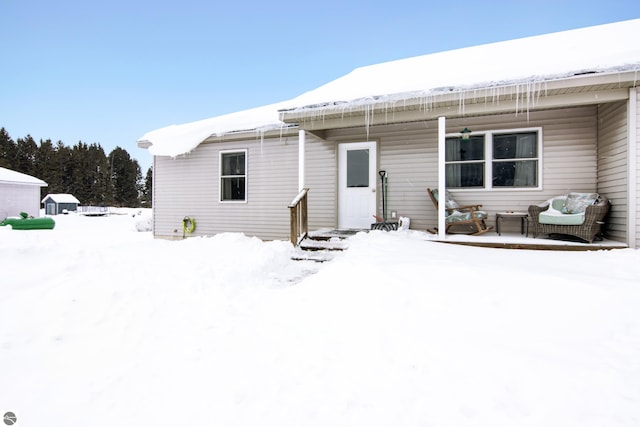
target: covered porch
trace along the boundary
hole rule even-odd
[[[499,235],[495,232],[489,232],[480,236],[476,236],[457,234],[447,234],[443,237],[434,234],[430,240],[447,243],[471,246],[511,249],[538,250],[565,251],[586,251],[601,250],[624,249],[629,246],[625,243],[605,238],[589,243],[567,238],[554,238],[543,236],[534,238],[532,235],[524,236],[517,232],[508,231]]]
[[[371,157],[376,169],[389,175],[389,195],[386,201],[387,211],[411,218],[411,229],[421,231],[436,228],[439,233],[432,238],[448,243],[511,248],[562,250],[608,249],[637,246],[637,127],[638,96],[636,88],[612,89],[582,79],[579,93],[552,94],[550,88],[537,95],[539,99],[525,110],[510,103],[507,96],[500,104],[476,95],[476,99],[464,97],[465,106],[454,106],[452,102],[431,103],[429,110],[408,111],[405,103],[402,111],[397,111],[391,124],[387,114],[371,115],[363,127],[358,111],[342,112],[334,118],[328,111],[319,121],[299,113],[293,117],[299,121],[298,188],[308,187],[313,197],[321,190],[324,198],[323,209],[330,205],[337,212],[341,203],[334,197],[339,188],[331,187],[307,172],[308,166],[318,169],[319,161],[308,153],[311,147],[320,147],[333,155],[321,166],[338,176],[341,172],[337,167],[340,157],[339,146],[355,141],[373,141],[378,154]],[[488,223],[494,226],[494,231],[482,236],[466,236],[446,234],[444,205],[435,211],[426,193],[428,187],[437,188],[442,195],[448,189],[446,170],[451,161],[446,158],[448,140],[457,136],[464,127],[486,135],[529,133],[537,137],[538,145],[532,163],[536,164],[534,179],[528,186],[497,187],[491,173],[491,147],[487,141],[483,182],[480,186],[465,188],[464,184],[452,190],[462,204],[481,203],[489,215]],[[588,244],[577,241],[511,235],[516,227],[509,227],[499,236],[495,231],[495,215],[502,212],[523,211],[558,195],[575,191],[598,193],[610,199],[612,206],[605,229],[606,240]],[[378,195],[374,213],[382,217],[381,184],[370,191]],[[314,216],[318,205],[311,198],[310,229],[320,227]],[[339,219],[326,217],[325,222],[330,227],[341,228]],[[372,219],[372,211],[366,219]]]

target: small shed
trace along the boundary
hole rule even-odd
[[[43,198],[41,202],[44,206],[45,214],[50,215],[57,215],[65,212],[66,211],[78,211],[79,200],[70,194],[49,194]]]
[[[39,217],[40,207],[39,199],[41,187],[46,187],[48,184],[42,180],[32,176],[5,168],[0,167],[0,220],[9,217],[16,217],[20,216],[20,212],[25,212],[32,216]]]

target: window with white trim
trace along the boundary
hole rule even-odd
[[[224,151],[220,152],[220,201],[225,202],[245,202],[247,199],[247,178],[246,174],[247,168],[247,150],[239,150],[237,151]]]
[[[474,133],[466,140],[459,137],[447,137],[445,143],[445,169],[446,187],[451,188],[534,188],[539,186],[541,129],[526,129],[524,130],[492,131]]]

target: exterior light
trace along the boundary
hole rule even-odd
[[[461,135],[461,140],[469,140],[470,138],[471,130],[465,127],[460,133]]]

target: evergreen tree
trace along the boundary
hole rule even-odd
[[[14,163],[16,155],[16,146],[14,141],[13,141],[3,126],[0,130],[0,167],[8,168],[9,170],[14,168],[13,162]]]
[[[120,147],[117,147],[109,153],[108,159],[111,173],[111,180],[113,188],[114,203],[118,206],[122,206],[135,207],[139,206],[141,183],[141,173],[139,165],[136,160],[132,160],[128,152]]]
[[[48,185],[47,187],[41,187],[41,198],[45,197],[47,193],[60,193],[62,190],[60,174],[57,162],[57,157],[56,148],[50,140],[41,141],[35,156],[35,176],[45,181]]]
[[[87,171],[91,168],[91,164],[88,152],[88,144],[81,142],[79,142],[71,148],[70,176],[71,180],[70,187],[67,192],[73,194],[83,205],[87,205],[91,204],[92,196],[91,180]]]
[[[60,141],[58,141],[56,145],[56,155],[55,161],[57,165],[58,176],[58,180],[56,188],[59,188],[59,192],[64,193],[72,193],[72,150]]]
[[[38,147],[36,143],[30,135],[24,138],[18,138],[16,145],[16,156],[14,162],[14,168],[18,171],[33,176],[36,172],[35,162],[36,152],[38,151]]]
[[[113,200],[113,188],[110,176],[109,162],[103,148],[98,144],[91,144],[88,148],[88,155],[89,167],[86,172],[87,176],[87,182],[91,187],[91,197],[89,201],[92,205],[104,206],[112,204]]]
[[[42,187],[42,197],[47,193],[70,193],[77,197],[84,205],[113,205],[135,207],[140,206],[141,200],[145,200],[147,207],[151,202],[152,180],[152,171],[150,167],[144,182],[138,161],[131,158],[126,150],[116,147],[107,157],[101,146],[96,143],[89,145],[80,141],[71,148],[58,141],[55,145],[48,139],[37,144],[30,135],[14,142],[3,126],[0,130],[0,166],[37,177],[47,182],[48,187]]]
[[[153,168],[149,167],[146,174],[143,191],[142,192],[142,200],[141,200],[145,207],[152,207],[153,182]]]

